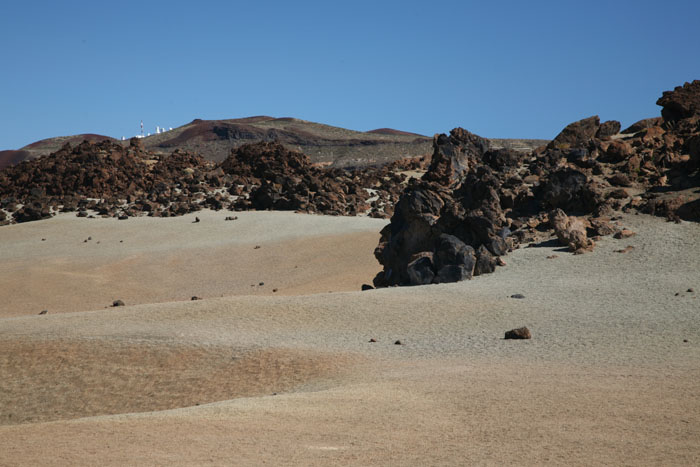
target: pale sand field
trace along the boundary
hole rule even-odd
[[[225,213],[203,212],[195,225],[194,215],[171,219],[91,220],[64,216],[48,221],[0,228],[0,465],[698,465],[700,458],[700,225],[690,223],[672,224],[645,216],[627,216],[622,224],[638,233],[627,240],[603,239],[593,253],[575,257],[555,246],[520,249],[506,257],[507,267],[464,283],[358,292],[380,268],[371,254],[385,221],[362,218],[335,218],[279,213],[239,213],[238,221],[224,222]],[[503,331],[527,324],[535,337],[529,341],[504,341]],[[104,309],[115,299],[125,300],[127,307]],[[636,247],[626,255],[614,252],[628,245]],[[519,292],[526,299],[509,298]]]

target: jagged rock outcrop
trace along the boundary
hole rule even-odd
[[[689,118],[700,115],[700,80],[695,80],[691,82],[687,82],[682,86],[678,86],[672,91],[663,92],[662,97],[657,100],[657,104],[663,107],[661,113],[665,121],[669,122],[673,122]]]
[[[549,143],[548,148],[553,149],[565,149],[588,146],[588,144],[596,135],[600,128],[600,118],[597,116],[592,116],[572,123],[565,127],[554,140]]]
[[[242,146],[232,151],[230,156],[220,164],[219,168],[232,179],[230,193],[238,197],[231,207],[236,210],[257,209],[289,210],[336,215],[355,215],[367,212],[374,217],[388,217],[393,211],[393,206],[398,197],[400,186],[406,176],[395,172],[402,168],[416,167],[420,162],[403,160],[377,168],[373,167],[349,170],[320,168],[312,165],[309,159],[304,154],[289,150],[280,144],[262,142]]]
[[[400,197],[390,224],[383,229],[375,255],[384,269],[375,278],[375,286],[407,285],[458,281],[493,271],[500,262],[499,257],[522,243],[537,241],[554,234],[575,253],[590,251],[594,245],[592,236],[610,235],[619,230],[606,219],[616,211],[640,210],[676,220],[700,218],[700,194],[691,188],[699,186],[700,149],[699,80],[664,94],[658,104],[664,106],[663,119],[647,119],[632,126],[624,136],[619,134],[621,126],[617,121],[601,122],[596,115],[567,125],[550,144],[529,154],[489,150],[486,140],[457,127],[448,135],[435,135],[433,142],[433,157],[430,167],[421,180],[411,180]]]

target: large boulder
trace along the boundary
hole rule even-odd
[[[587,237],[586,226],[584,222],[577,218],[572,216],[568,216],[560,209],[558,209],[550,214],[550,224],[561,244],[569,247],[574,253],[581,253],[592,250],[594,246],[594,242]]]
[[[547,148],[554,149],[566,149],[578,147],[586,147],[589,143],[596,135],[600,127],[600,120],[598,116],[592,116],[567,125],[549,144]]]
[[[492,168],[495,170],[504,170],[510,168],[515,168],[521,165],[523,161],[527,156],[527,154],[513,149],[505,148],[494,150],[490,150],[485,153],[483,157],[484,161]]]
[[[622,134],[634,134],[651,127],[660,126],[663,122],[663,117],[654,117],[640,120],[636,122],[624,130],[621,131]]]
[[[427,252],[415,255],[414,259],[407,264],[407,272],[410,285],[425,285],[434,282],[435,274],[432,259],[432,253]]]
[[[621,128],[621,124],[619,121],[612,120],[601,123],[599,128],[595,136],[596,138],[601,139],[606,139],[619,133]]]
[[[567,212],[588,213],[593,212],[602,200],[602,195],[599,189],[593,181],[584,173],[578,170],[568,168],[564,168],[551,174],[543,188],[541,197],[544,209],[553,209],[560,208]]]
[[[472,277],[476,262],[476,258],[474,248],[466,244],[456,237],[449,234],[442,234],[438,237],[434,255],[435,265],[442,282],[452,282],[459,280],[468,279]],[[458,277],[455,281],[448,279]]]
[[[673,122],[700,114],[700,80],[693,80],[695,81],[677,87],[672,91],[667,91],[663,92],[662,97],[657,100],[657,105],[662,106],[662,116],[666,122]]]
[[[488,149],[489,145],[488,141],[481,137],[461,128],[456,128],[451,131],[449,136],[442,134],[435,135],[433,142],[433,154],[430,166],[423,179],[448,186],[460,182],[465,173],[479,161]]]

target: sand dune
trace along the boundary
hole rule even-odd
[[[198,225],[188,219],[83,220],[70,217],[0,229],[3,314],[0,331],[0,465],[331,465],[463,465],[467,464],[688,465],[700,463],[700,320],[700,253],[698,224],[673,224],[645,216],[627,216],[623,223],[638,234],[626,240],[603,239],[593,253],[574,257],[554,246],[521,249],[506,257],[507,266],[490,275],[462,283],[358,292],[357,288],[379,270],[370,255],[383,221],[272,213],[244,213],[237,222],[219,222],[220,213],[202,213]],[[535,335],[531,341],[503,341],[504,330],[527,324]],[[115,287],[131,306],[103,309]],[[22,278],[33,281],[21,301],[6,287],[21,287]],[[39,317],[35,312],[41,301],[53,300],[50,313]],[[69,286],[77,298],[54,292]],[[623,255],[614,251],[629,245],[635,247]],[[206,299],[192,302],[188,296],[201,294]],[[266,285],[250,287],[254,277]],[[32,261],[50,266],[32,269]],[[526,299],[509,298],[519,292]]]

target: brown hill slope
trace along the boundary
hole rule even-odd
[[[188,124],[165,133],[154,135],[144,138],[144,147],[153,151],[171,151],[177,148],[184,150],[198,152],[207,159],[215,161],[222,161],[229,155],[231,150],[244,144],[262,141],[269,142],[277,141],[291,150],[303,152],[311,158],[312,162],[341,167],[381,164],[405,157],[413,157],[429,153],[431,146],[431,138],[425,136],[395,131],[391,133],[362,132],[291,118],[276,118],[260,116],[248,118],[223,120],[203,120],[197,119]]]
[[[79,144],[84,141],[97,142],[106,140],[117,141],[116,139],[103,135],[88,133],[90,134],[82,134],[49,138],[34,142],[18,150],[10,150],[0,151],[0,170],[11,165],[14,165],[24,160],[33,159],[56,152],[67,143],[69,143],[74,146]]]
[[[208,160],[221,161],[227,157],[231,150],[244,144],[262,141],[268,142],[277,141],[291,150],[296,150],[308,155],[312,162],[341,167],[379,165],[405,157],[422,156],[431,152],[432,137],[386,128],[361,132],[293,118],[276,118],[264,116],[224,120],[196,120],[174,130],[145,138],[143,142],[146,148],[155,151],[180,149],[197,152]],[[491,139],[491,145],[496,148],[508,148],[527,151],[546,144],[547,140],[521,139]]]
[[[196,120],[167,132],[150,135],[142,139],[144,149],[158,153],[168,154],[177,149],[200,154],[206,159],[217,162],[223,161],[232,150],[246,144],[258,142],[279,142],[290,150],[298,151],[308,155],[312,162],[337,167],[356,167],[385,164],[405,157],[422,156],[431,153],[432,137],[386,128],[363,132],[292,118],[278,118],[267,116],[254,116],[245,118],[218,120]],[[89,134],[51,138],[33,143],[17,151],[0,151],[0,169],[19,162],[56,152],[68,141],[74,146],[85,140],[94,142],[106,139],[117,141],[107,136]],[[544,140],[490,139],[492,147],[529,151],[548,142]]]

